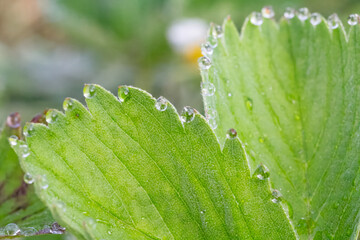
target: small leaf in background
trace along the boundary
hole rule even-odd
[[[269,14],[254,13],[245,22],[240,36],[233,23],[228,19],[224,24],[224,37],[219,39],[218,44],[209,60],[212,64],[208,71],[202,70],[204,84],[208,85],[212,84],[216,90],[212,96],[203,93],[206,113],[217,113],[208,121],[216,121],[216,135],[224,145],[224,131],[230,128],[237,129],[238,136],[243,142],[252,167],[256,167],[259,163],[263,163],[270,169],[272,186],[280,191],[292,211],[292,219],[298,233],[302,239],[356,239],[358,234],[360,191],[359,175],[360,133],[359,102],[360,78],[360,29],[358,15],[352,15],[349,19],[349,30],[346,34],[342,24],[336,15],[331,15],[327,21],[318,13],[311,14],[308,9],[302,8],[296,15],[294,10],[288,9],[279,23],[275,22]]]
[[[88,85],[83,89],[89,111],[75,99],[66,99],[64,103],[65,114],[55,110],[48,111],[46,118],[49,125],[29,123],[25,126],[26,142],[19,140],[14,147],[25,170],[35,176],[35,185],[37,193],[52,212],[55,218],[80,239],[295,239],[294,231],[283,209],[284,205],[279,195],[271,193],[267,174],[251,177],[248,163],[241,144],[234,131],[222,151],[214,134],[203,117],[190,107],[186,107],[180,117],[172,105],[164,98],[154,99],[142,90],[124,86],[119,88],[119,99],[97,85]],[[30,154],[23,154],[22,145],[27,146]]]
[[[64,232],[63,228],[57,225],[51,216],[50,212],[35,194],[32,184],[34,180],[32,175],[28,173],[24,174],[19,164],[18,157],[9,144],[15,144],[18,139],[22,137],[21,130],[21,121],[19,113],[12,113],[7,119],[5,126],[0,134],[0,239],[12,236],[28,236],[36,234],[49,234],[54,233],[59,234]],[[29,153],[25,145],[19,146],[23,151],[23,155],[28,155]],[[10,137],[10,143],[8,139]]]

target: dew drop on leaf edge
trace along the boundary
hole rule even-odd
[[[216,90],[216,89],[213,83],[207,82],[202,82],[201,85],[202,94],[205,96],[213,96]]]
[[[209,126],[213,129],[216,129],[218,125],[217,126],[217,122],[216,119],[212,118],[210,118],[209,120],[208,118],[208,122]]]
[[[215,36],[213,37],[220,38],[222,37],[224,32],[223,33],[223,29],[222,26],[218,25],[215,25],[213,32],[213,33]]]
[[[310,19],[310,23],[314,26],[315,26],[321,23],[321,15],[318,13],[312,13]]]
[[[234,129],[232,128],[228,130],[226,136],[228,139],[235,139],[237,136],[237,131]]]
[[[255,171],[254,174],[259,180],[263,180],[267,179],[270,175],[268,168],[265,165],[261,164],[260,164]]]
[[[262,15],[264,18],[268,18],[269,19],[274,17],[275,15],[275,13],[272,7],[273,6],[267,6],[263,7],[261,11]]]
[[[8,224],[4,227],[4,231],[5,235],[11,236],[15,236],[19,234],[21,230],[20,229],[17,224],[14,223],[10,223]]]
[[[212,55],[214,50],[212,46],[211,47],[210,43],[206,42],[208,43],[203,43],[201,46],[201,51],[203,55],[208,57]]]
[[[279,190],[274,189],[272,192],[272,195],[273,199],[271,200],[273,203],[277,203],[281,201],[282,201],[282,195]]]
[[[335,29],[339,27],[340,21],[339,16],[338,18],[337,14],[333,14],[329,16],[328,21],[328,25],[330,29]]]
[[[20,153],[23,158],[27,158],[30,154],[30,151],[27,145],[25,144],[21,145],[20,144],[19,149]]]
[[[118,97],[120,101],[120,102],[124,102],[129,98],[130,94],[129,88],[126,86],[120,86],[118,89]]]
[[[290,7],[288,7],[285,9],[284,16],[286,19],[291,19],[295,17],[295,9]]]
[[[182,122],[187,123],[188,123],[194,120],[195,116],[195,112],[193,108],[187,106],[183,108],[180,118]]]
[[[27,173],[24,174],[24,181],[26,184],[30,184],[34,183],[34,177],[31,175],[33,174],[31,174],[27,172]]]
[[[299,20],[304,21],[308,19],[310,15],[310,12],[308,8],[300,8],[297,13],[297,18],[298,16]]]
[[[63,103],[63,109],[66,111],[72,109],[73,105],[74,104],[72,99],[70,98],[66,98]]]
[[[258,26],[260,26],[263,22],[263,18],[261,13],[257,12],[253,12],[250,17],[250,21],[253,25]]]
[[[24,126],[23,133],[25,137],[31,137],[34,131],[34,124],[32,123],[28,123]]]
[[[19,139],[16,135],[11,135],[13,136],[10,136],[8,140],[9,140],[10,145],[15,146],[16,146]]]
[[[46,117],[46,121],[48,124],[52,124],[52,123],[56,122],[57,118],[58,118],[58,114],[57,112],[53,110],[49,110],[48,112],[47,110]]]
[[[212,64],[210,59],[208,57],[204,56],[202,58],[201,56],[198,60],[199,68],[202,70],[207,70],[211,67],[211,63]]]
[[[207,42],[213,49],[217,47],[218,43],[218,41],[216,37],[215,38],[212,34],[207,37]]]
[[[350,16],[349,14],[348,20],[348,24],[351,26],[357,25],[359,23],[360,19],[358,14],[351,14]]]
[[[96,89],[95,85],[91,84],[86,84],[84,88],[83,93],[85,98],[90,99],[96,96]]]
[[[37,182],[40,188],[44,190],[48,188],[49,186],[47,178],[45,175],[41,175],[39,176],[38,177]]]
[[[155,104],[155,108],[160,111],[165,111],[167,108],[167,101],[164,97],[160,96],[156,101]]]

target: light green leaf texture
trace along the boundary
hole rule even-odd
[[[340,22],[332,21],[330,26],[324,19],[317,25],[311,24],[310,18],[302,22],[296,17],[289,20],[284,18],[278,23],[271,19],[263,19],[263,24],[256,26],[248,19],[242,28],[240,37],[236,28],[229,19],[224,22],[224,37],[218,39],[218,44],[211,58],[212,64],[208,72],[202,71],[203,81],[212,83],[216,89],[214,96],[204,96],[205,111],[214,115],[217,124],[216,133],[220,143],[224,143],[224,132],[230,128],[236,129],[245,147],[252,168],[263,162],[270,170],[272,186],[281,192],[293,213],[291,217],[298,233],[302,239],[356,239],[359,231],[359,222],[360,184],[359,180],[360,138],[359,92],[360,80],[360,25],[350,26],[347,35]]]
[[[19,163],[18,157],[9,144],[8,139],[12,134],[15,134],[21,132],[6,125],[0,133],[0,239],[9,237],[8,232],[17,232],[17,236],[34,234],[50,225],[54,222],[50,212],[38,198],[35,193],[33,186],[26,184],[23,179],[24,174]],[[18,228],[19,232],[17,230],[11,231],[6,226],[9,224],[16,224]]]
[[[26,142],[19,141],[14,147],[19,156],[23,156],[20,145],[27,144],[30,150],[30,155],[21,159],[24,170],[36,176],[35,186],[38,194],[50,209],[56,219],[80,239],[295,239],[293,228],[284,210],[286,206],[276,193],[272,194],[265,169],[260,165],[255,175],[251,176],[244,150],[238,138],[232,137],[226,140],[222,150],[214,133],[201,115],[188,109],[188,114],[183,116],[187,121],[182,122],[173,105],[166,101],[156,107],[157,101],[144,91],[130,87],[119,87],[119,99],[109,92],[97,85],[88,85],[84,89],[88,110],[80,103],[73,99],[66,99],[64,103],[65,114],[54,110],[48,112],[47,116],[48,126],[41,124],[30,124],[25,127]]]

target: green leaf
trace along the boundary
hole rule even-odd
[[[208,72],[203,71],[203,81],[212,83],[216,89],[214,96],[203,96],[208,114],[218,113],[215,118],[217,123],[216,133],[221,143],[224,143],[224,132],[230,128],[236,129],[245,146],[245,150],[250,159],[250,166],[254,167],[263,162],[270,170],[273,187],[280,190],[293,212],[292,220],[301,238],[308,239],[356,239],[359,231],[359,220],[360,184],[359,180],[360,118],[359,112],[360,60],[360,25],[351,26],[347,37],[340,22],[338,28],[331,29],[323,18],[317,26],[312,25],[309,19],[303,22],[296,17],[290,20],[282,19],[279,24],[271,19],[263,19],[263,24],[257,27],[248,19],[244,25],[240,36],[232,22],[228,19],[224,24],[224,37],[220,39],[211,59],[212,65]]]
[[[7,236],[8,229],[6,225],[15,223],[20,231],[17,236],[33,234],[54,223],[54,221],[50,213],[42,202],[37,197],[32,186],[25,183],[23,179],[24,174],[20,167],[18,157],[9,144],[8,139],[11,135],[20,136],[20,117],[16,112],[8,117],[8,121],[0,135],[0,239]]]
[[[119,100],[113,95],[97,85],[86,85],[84,93],[89,111],[76,100],[66,99],[64,103],[65,114],[54,110],[47,112],[48,127],[42,124],[28,124],[24,130],[27,136],[26,141],[31,153],[28,157],[22,158],[22,163],[25,169],[36,177],[35,185],[38,194],[52,211],[53,215],[80,239],[295,239],[293,230],[283,210],[283,204],[272,196],[266,176],[258,175],[251,177],[247,160],[240,142],[236,137],[228,139],[222,151],[214,134],[203,117],[190,107],[182,117],[186,122],[182,123],[174,107],[163,98],[157,101],[144,91],[135,88],[119,87]],[[14,148],[20,157],[22,152],[19,146],[26,143],[19,141]]]

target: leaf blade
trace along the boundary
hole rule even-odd
[[[220,166],[226,160],[213,133],[202,117],[196,113],[192,122],[182,124],[173,106],[168,102],[166,111],[158,111],[155,107],[155,100],[145,92],[134,88],[128,88],[129,92],[124,101],[119,101],[110,93],[96,85],[90,85],[95,94],[86,99],[89,111],[77,101],[70,99],[66,100],[67,109],[64,114],[53,111],[48,114],[55,113],[54,122],[47,127],[43,125],[33,125],[33,134],[26,139],[32,154],[22,161],[26,168],[40,175],[46,175],[50,186],[45,190],[38,189],[38,193],[46,204],[52,209],[54,216],[71,229],[78,236],[87,239],[98,238],[117,239],[121,236],[126,239],[156,239],[160,238],[175,239],[213,239],[228,239],[240,236],[246,239],[269,237],[277,240],[280,234],[289,238],[294,238],[293,230],[281,207],[271,202],[268,182],[258,180],[250,186],[254,193],[254,203],[266,203],[265,206],[248,205],[246,210],[248,214],[268,207],[272,211],[260,211],[259,222],[249,222],[250,215],[242,214],[240,205],[250,200],[236,198]],[[241,152],[242,148],[238,140],[234,138],[231,150],[237,153]],[[251,176],[245,163],[243,181],[250,182],[255,181]],[[66,204],[66,211],[62,211],[54,205],[58,200]],[[244,155],[236,156],[232,155],[233,159],[246,163]],[[98,224],[94,230],[91,226],[88,217]],[[276,224],[272,221],[264,221],[273,218],[277,219]],[[249,226],[244,229],[247,219]],[[261,228],[260,233],[254,230]],[[260,193],[255,192],[259,187]]]
[[[358,211],[356,207],[358,188],[355,182],[359,166],[356,160],[357,153],[358,97],[358,54],[359,42],[355,40],[359,30],[358,26],[351,27],[350,37],[348,42],[341,26],[330,31],[324,19],[318,26],[313,26],[308,20],[303,22],[296,18],[289,20],[282,19],[279,24],[266,18],[261,26],[254,26],[249,21],[244,24],[240,38],[231,20],[224,23],[225,36],[220,40],[212,58],[213,63],[208,74],[203,80],[212,82],[217,89],[215,95],[204,97],[206,110],[210,108],[218,112],[216,133],[223,143],[222,134],[229,128],[237,128],[241,140],[245,142],[246,151],[250,158],[250,164],[253,169],[262,162],[268,166],[272,175],[273,186],[281,191],[288,202],[292,205],[294,222],[300,235],[305,238],[317,236],[325,237],[354,238],[358,235]],[[352,211],[345,207],[346,202],[354,207]],[[341,229],[337,226],[346,223]]]

